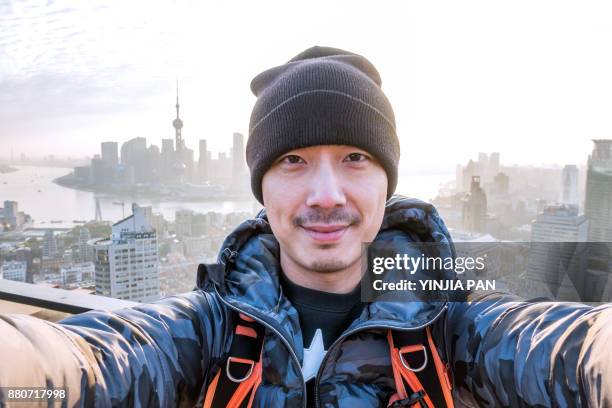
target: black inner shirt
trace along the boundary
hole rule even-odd
[[[360,283],[352,292],[345,294],[331,293],[307,288],[296,284],[281,274],[281,285],[286,296],[298,311],[303,340],[304,350],[303,372],[307,387],[307,394],[308,407],[314,407],[314,386],[315,378],[324,355],[332,344],[351,323],[360,315],[364,305],[361,301],[361,290]]]

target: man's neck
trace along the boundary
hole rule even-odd
[[[316,290],[332,293],[344,294],[350,292],[357,287],[361,278],[361,263],[358,261],[343,269],[331,272],[322,272],[310,270],[303,267],[281,253],[280,261],[283,272],[287,278],[297,285]]]

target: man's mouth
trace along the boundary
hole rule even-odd
[[[333,225],[326,224],[324,225],[303,225],[301,226],[308,235],[314,240],[323,243],[332,243],[340,240],[348,229],[349,229],[350,225],[345,224],[341,224]]]

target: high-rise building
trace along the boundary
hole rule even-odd
[[[12,228],[16,228],[20,226],[20,219],[19,215],[18,204],[16,201],[12,201],[6,200],[4,203],[4,219]]]
[[[92,285],[95,272],[95,265],[91,262],[84,262],[86,263],[73,264],[65,266],[60,268],[60,277],[63,287],[69,287],[76,284],[79,285],[85,284]]]
[[[455,192],[462,192],[464,191],[463,186],[463,172],[464,170],[462,165],[461,164],[457,164],[455,170]]]
[[[162,181],[168,182],[173,180],[173,168],[175,152],[174,149],[174,139],[162,139],[162,147],[160,159],[160,177]]]
[[[95,155],[91,161],[90,174],[91,178],[90,182],[94,184],[99,186],[111,184],[115,181],[116,166],[112,165],[106,161],[98,155]]]
[[[174,140],[172,139],[162,139],[162,149],[161,154],[170,157],[174,154]]]
[[[125,165],[132,165],[136,166],[144,157],[147,148],[146,143],[146,138],[142,137],[137,137],[129,140],[123,143],[121,147],[121,163]]]
[[[151,213],[151,224],[152,228],[156,231],[158,239],[162,238],[166,236],[168,232],[168,224],[161,213]]]
[[[160,150],[158,146],[152,144],[147,150],[147,160],[148,164],[149,172],[145,180],[148,182],[156,182],[160,180],[161,166],[162,163]]]
[[[101,157],[103,161],[112,166],[116,166],[119,162],[118,153],[118,142],[101,142]]]
[[[79,232],[78,244],[79,252],[78,250],[80,262],[91,262],[93,259],[93,250],[92,246],[87,243],[91,238],[90,232],[86,227],[82,227]]]
[[[507,195],[509,192],[509,178],[504,172],[500,172],[495,175],[493,182],[493,189],[496,194],[503,195]]]
[[[55,259],[59,257],[59,251],[57,241],[55,236],[53,230],[49,229],[45,231],[43,242],[43,258]]]
[[[186,181],[193,181],[195,177],[194,154],[194,150],[186,147],[184,147],[181,155],[182,159],[181,164],[184,169],[183,175],[182,179]]]
[[[477,164],[478,166],[478,170],[477,175],[480,176],[480,179],[484,186],[484,184],[489,181],[488,180],[489,160],[488,154],[481,151],[478,155],[478,160]]]
[[[486,176],[490,179],[494,178],[500,171],[500,153],[498,152],[492,152],[489,156],[488,175]]]
[[[192,229],[194,212],[190,210],[177,210],[175,213],[175,227],[177,236],[182,237],[188,236],[192,236]]]
[[[462,175],[461,188],[459,191],[464,192],[469,192],[471,188],[472,182],[473,177],[481,175],[478,164],[472,160],[469,160],[468,164],[464,168],[461,175]]]
[[[500,173],[500,152],[492,152],[490,155],[483,152],[479,152],[477,161],[470,159],[466,166],[457,165],[455,172],[455,192],[469,192],[471,188],[472,179],[475,175],[480,177],[481,187],[488,189],[490,183],[493,183],[496,175]]]
[[[586,183],[585,214],[589,222],[589,241],[598,242],[612,242],[612,139],[599,139],[593,141],[595,145],[592,155],[589,156]]]
[[[122,299],[145,302],[157,299],[160,293],[158,247],[156,232],[151,226],[148,215],[150,209],[142,208],[134,204],[132,208],[133,214],[113,225],[111,238],[97,241],[94,246],[95,280],[96,294]]]
[[[244,137],[241,133],[235,132],[233,135],[232,160],[232,184],[237,187],[243,185],[246,177],[245,164]]]
[[[545,206],[543,210],[532,224],[531,237],[531,242],[585,242],[588,238],[588,221],[584,214],[579,214],[577,205],[561,204],[559,205],[551,205]]]
[[[226,152],[219,152],[217,158],[209,161],[209,180],[212,184],[223,185],[230,185],[232,182],[232,162],[231,158],[227,156]]]
[[[583,214],[579,214],[578,206],[570,204],[546,205],[532,224],[531,241],[526,272],[526,278],[529,285],[537,291],[530,296],[541,296],[552,297],[558,300],[573,301],[587,300],[588,294],[583,291],[593,282],[587,266],[588,250],[586,242],[588,238],[588,221]]]
[[[586,192],[585,201],[585,214],[589,222],[589,228],[588,239],[589,243],[588,267],[584,273],[589,277],[585,292],[589,294],[590,301],[608,300],[612,295],[609,284],[612,264],[611,260],[612,248],[612,139],[598,139],[593,141],[595,144],[594,149],[587,162]]]
[[[200,182],[207,182],[209,179],[208,171],[209,163],[208,157],[207,142],[204,138],[199,141],[199,151],[198,170],[198,174]]]
[[[579,173],[576,165],[565,165],[562,171],[561,202],[567,204],[575,205],[579,206],[578,177]]]
[[[149,168],[147,161],[147,152],[146,139],[142,137],[136,137],[122,144],[121,149],[121,163],[127,168],[133,168],[134,176],[136,182],[140,182],[146,179]]]
[[[27,262],[21,261],[6,261],[0,265],[0,279],[3,279],[15,281],[25,282],[26,280]]]
[[[477,232],[485,232],[486,227],[487,205],[487,197],[480,185],[480,176],[473,176],[472,178],[470,191],[464,200],[462,214],[463,224],[463,228],[468,231]]]

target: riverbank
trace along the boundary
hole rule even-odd
[[[187,202],[214,202],[237,201],[254,201],[250,191],[236,192],[221,186],[197,185],[187,183],[183,184],[164,185],[160,184],[136,184],[130,185],[114,184],[106,186],[94,186],[86,184],[76,178],[70,173],[54,179],[53,183],[66,188],[82,191],[119,197],[130,197],[136,199],[141,198],[160,201],[167,200]]]
[[[0,174],[6,174],[18,171],[18,169],[8,166],[9,165],[0,164]]]

